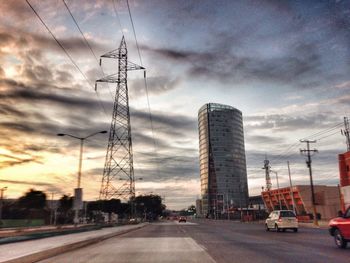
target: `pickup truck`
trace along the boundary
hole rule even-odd
[[[348,242],[350,242],[350,207],[348,207],[348,208],[344,214],[335,218],[331,219],[329,223],[329,232],[331,236],[334,236],[334,240],[336,245],[340,248],[346,248]]]

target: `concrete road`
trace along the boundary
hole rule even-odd
[[[85,262],[104,263],[113,262],[117,263],[126,262],[165,263],[170,262],[177,263],[182,262],[205,263],[212,263],[216,262],[205,252],[205,249],[200,246],[191,238],[185,235],[183,231],[183,227],[175,223],[156,223],[143,228],[141,231],[137,230],[124,235],[109,239],[99,243],[74,251],[63,254],[40,262],[53,262],[57,263],[64,262]],[[189,223],[188,226],[194,226],[194,224]]]
[[[193,262],[244,263],[252,262],[256,263],[305,262],[311,263],[327,262],[348,263],[350,256],[350,248],[343,250],[336,248],[332,239],[325,229],[300,228],[298,233],[288,232],[266,232],[262,224],[203,220],[194,222],[196,224],[171,222],[150,224],[146,227],[121,236],[109,239],[99,243],[46,260],[41,262]]]
[[[327,229],[300,228],[298,234],[291,231],[285,232],[266,232],[263,224],[220,221],[202,221],[195,228],[187,227],[183,227],[186,235],[191,237],[198,243],[207,249],[207,251],[217,262],[224,263],[231,263],[236,262],[243,263],[247,262],[262,263],[279,263],[283,262],[294,263],[313,263],[334,262],[341,263],[350,262],[350,249],[343,250],[336,248],[332,238],[328,233]]]

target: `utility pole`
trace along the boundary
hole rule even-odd
[[[347,151],[350,151],[350,140],[349,129],[350,131],[349,125],[349,121],[347,117],[344,117],[344,125],[345,129],[343,130],[341,130],[342,135],[344,135],[346,137]]]
[[[291,177],[291,175],[289,161],[287,161],[288,171],[290,186],[290,193],[292,201],[293,206],[293,210],[297,215],[297,212],[294,198],[294,194],[292,182]]]
[[[51,195],[51,200],[50,215],[50,225],[52,225],[54,220],[54,206],[53,202],[54,196],[54,192],[52,192]]]
[[[313,222],[315,226],[318,226],[317,213],[315,199],[314,188],[312,174],[312,169],[311,162],[312,164],[311,155],[312,157],[311,153],[316,153],[318,152],[316,149],[310,150],[310,143],[316,143],[316,140],[311,141],[309,140],[300,140],[300,142],[308,144],[307,145],[307,149],[300,149],[300,152],[301,154],[306,153],[307,158],[306,162],[308,169],[309,167],[310,182],[312,199],[313,213]]]
[[[226,193],[226,207],[227,215],[227,219],[230,220],[229,209],[229,200],[228,193]]]
[[[264,166],[265,167],[261,168],[265,170],[265,172],[266,188],[268,193],[270,205],[271,205],[272,210],[274,210],[274,204],[272,203],[270,190],[272,185],[270,175],[270,169],[269,160],[268,160],[266,155],[265,154]]]
[[[265,171],[266,187],[269,192],[270,190],[272,185],[271,182],[270,174],[270,170],[269,159],[268,161],[267,156],[265,156],[264,165],[264,167],[262,169],[266,170]]]
[[[243,214],[242,207],[241,192],[241,184],[239,184],[239,198],[240,212],[240,221],[243,221]]]
[[[277,194],[279,205],[279,209],[282,210],[282,207],[280,195],[280,190],[278,176],[278,172],[276,171],[270,171],[274,173],[275,173],[276,177],[277,189]]]
[[[7,189],[7,187],[2,187],[4,188],[0,188],[0,222],[2,218],[2,213],[3,199],[3,194]]]

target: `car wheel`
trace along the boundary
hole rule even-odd
[[[294,232],[298,232],[298,228],[294,228],[293,230]]]
[[[334,232],[334,236],[335,244],[340,248],[346,248],[347,244],[347,242],[346,242],[341,234],[341,233],[337,228]]]
[[[267,232],[268,231],[270,230],[267,224],[265,224],[265,228]]]
[[[280,229],[277,224],[275,224],[275,228],[276,232],[280,232]]]

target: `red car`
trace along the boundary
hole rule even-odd
[[[346,248],[347,244],[347,242],[350,242],[350,206],[345,213],[344,214],[344,215],[338,217],[330,220],[329,225],[329,231],[330,235],[334,236],[335,244],[340,248]]]
[[[184,222],[186,223],[186,217],[182,216],[179,218],[179,223]]]

